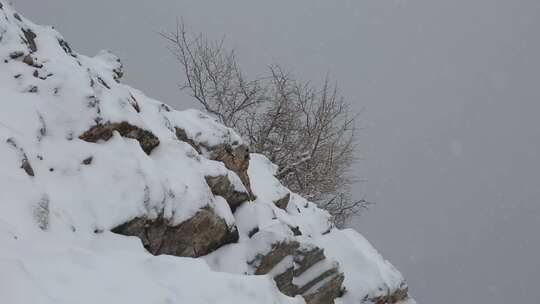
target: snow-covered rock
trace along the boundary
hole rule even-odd
[[[394,303],[410,301],[403,277],[389,262],[385,261],[361,235],[351,230],[338,230],[331,226],[329,214],[286,188],[275,178],[276,166],[262,155],[250,154],[239,135],[207,115],[195,110],[177,111],[120,82],[123,73],[120,59],[106,50],[91,58],[76,53],[53,27],[39,26],[21,16],[5,1],[0,1],[0,303],[320,303]]]

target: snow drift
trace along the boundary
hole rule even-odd
[[[389,262],[385,261],[362,236],[351,230],[338,230],[332,227],[327,213],[286,188],[274,176],[277,167],[263,156],[250,153],[239,136],[207,115],[195,110],[177,111],[120,82],[122,71],[121,60],[106,50],[93,57],[80,56],[53,28],[36,25],[20,15],[6,2],[0,2],[0,303],[358,303],[411,303],[403,277]]]

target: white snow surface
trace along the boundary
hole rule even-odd
[[[200,155],[188,144],[176,139],[175,126],[184,129],[189,137],[206,146],[243,143],[240,136],[208,115],[196,110],[177,111],[116,80],[121,65],[116,56],[104,50],[92,58],[68,50],[60,34],[50,27],[36,25],[18,14],[5,0],[0,2],[0,303],[276,303],[304,303],[303,298],[285,297],[277,289],[270,275],[255,276],[249,262],[258,254],[265,254],[275,242],[294,239],[304,244],[313,244],[324,248],[329,260],[339,262],[348,292],[339,303],[359,303],[367,295],[376,295],[382,288],[395,289],[404,281],[400,273],[381,257],[361,235],[351,230],[340,231],[331,227],[329,214],[286,188],[274,176],[277,167],[262,155],[252,154],[248,173],[256,201],[243,203],[233,214],[223,198],[213,196],[205,181],[205,175],[228,175],[237,189],[245,189],[238,176],[222,164]],[[205,206],[210,206],[231,226],[236,225],[240,235],[240,242],[224,246],[205,257],[196,259],[167,256],[153,256],[146,252],[138,238],[116,235],[109,230],[136,217],[154,218],[161,214],[173,224],[180,224]],[[77,137],[97,123],[124,121],[153,133],[161,142],[148,156],[136,140],[123,137],[117,132],[107,142],[88,143]],[[25,42],[23,29],[35,33],[36,51],[31,51]],[[273,202],[290,193],[291,198],[286,211],[276,207]],[[31,164],[35,176],[29,176],[20,166],[25,159]],[[33,66],[22,61],[27,54],[33,58]],[[296,227],[303,233],[296,237],[291,230]],[[259,231],[249,237],[255,227]],[[90,165],[82,162],[91,158]]]
[[[348,290],[343,297],[339,299],[339,303],[348,304],[358,303],[358,299],[366,297],[371,298],[387,295],[403,286],[405,284],[401,275],[388,261],[384,259],[366,239],[359,233],[351,229],[334,230],[327,234],[319,236],[315,239],[314,243],[325,249],[325,253],[327,257],[335,260],[346,267],[341,268],[345,275],[344,287]]]

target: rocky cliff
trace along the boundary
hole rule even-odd
[[[116,56],[104,50],[92,58],[77,54],[53,27],[38,26],[23,17],[4,1],[0,3],[0,303],[303,303],[318,304],[341,303],[411,303],[403,276],[357,232],[332,228],[327,213],[286,188],[275,178],[276,166],[263,156],[251,153],[238,135],[205,114],[194,110],[178,111],[122,83],[122,65]]]

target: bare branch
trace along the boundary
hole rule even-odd
[[[356,147],[356,123],[359,113],[352,112],[349,104],[341,95],[338,87],[326,73],[320,86],[298,80],[282,66],[275,64],[269,66],[267,74],[260,78],[248,79],[242,72],[233,49],[227,49],[225,38],[213,41],[203,34],[192,36],[188,35],[184,23],[179,21],[174,31],[160,34],[169,45],[169,49],[178,62],[185,79],[180,88],[187,91],[205,110],[218,118],[222,123],[237,130],[250,144],[252,151],[265,155],[279,167],[277,175],[281,182],[292,190],[317,203],[331,213],[336,224],[343,223],[349,217],[363,210],[369,205],[368,201],[351,199],[349,187],[356,181],[349,171],[356,159],[354,155]]]

